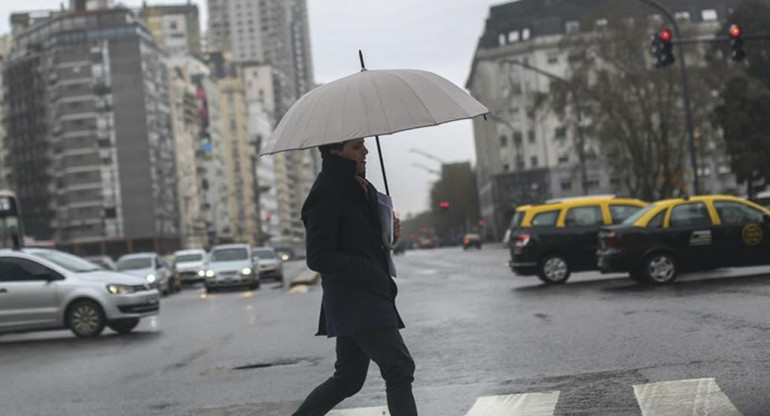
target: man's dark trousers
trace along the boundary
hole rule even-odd
[[[387,401],[391,416],[417,416],[417,411],[412,392],[412,386],[415,364],[398,330],[394,328],[358,335],[337,337],[335,372],[333,376],[313,390],[293,416],[323,416],[344,399],[353,395],[360,391],[365,381],[370,359],[378,365],[382,376],[386,383]]]

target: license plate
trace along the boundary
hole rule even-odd
[[[150,296],[147,300],[149,304],[157,304],[159,300],[160,299],[156,296]]]

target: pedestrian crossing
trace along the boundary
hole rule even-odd
[[[639,406],[642,416],[714,415],[723,416],[741,416],[741,414],[721,389],[714,378],[693,379],[670,381],[633,385],[633,392]],[[479,397],[464,416],[554,416],[561,391],[548,391]],[[390,416],[385,406],[335,410],[328,413],[327,416]],[[560,413],[569,414],[569,409],[561,409]]]

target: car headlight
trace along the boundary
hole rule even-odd
[[[130,294],[135,292],[135,289],[131,286],[125,285],[111,284],[106,286],[108,292],[114,295],[123,294]]]
[[[200,277],[205,277],[206,273],[207,272],[203,270],[199,270],[201,271],[198,271],[197,275]]]
[[[246,267],[241,270],[241,274],[246,275],[250,275],[252,273],[252,269],[248,267]]]
[[[212,270],[208,270],[205,272],[205,276],[210,278],[215,276],[215,272]]]
[[[155,275],[151,273],[152,274],[148,274],[146,277],[147,282],[152,283],[154,283],[157,279]]]
[[[289,259],[289,258],[288,254],[283,254],[281,257],[282,260],[284,261],[288,261]]]

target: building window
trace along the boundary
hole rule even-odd
[[[501,136],[500,137],[500,146],[502,147],[506,147],[507,145],[507,137],[503,135]]]
[[[597,29],[604,28],[608,25],[608,20],[605,18],[600,19],[596,20],[595,25]]]
[[[531,34],[531,33],[529,28],[526,28],[522,30],[521,35],[522,40],[527,40],[530,38]]]
[[[535,132],[532,130],[529,131],[528,132],[528,141],[530,144],[534,144],[536,141],[536,140]]]
[[[499,43],[500,47],[501,46],[506,44],[506,35],[504,34],[500,34],[498,39]]]
[[[553,65],[557,64],[559,59],[557,54],[548,54],[547,57],[547,62],[549,65]]]
[[[510,165],[508,164],[504,164],[503,166],[503,170],[506,172],[510,171]]]
[[[712,9],[706,9],[708,10],[704,10],[700,13],[702,14],[702,19],[704,22],[713,21],[717,21],[718,19],[718,15],[716,10]]]
[[[569,162],[569,156],[567,155],[561,155],[558,159],[558,163],[561,164],[565,164]]]
[[[177,28],[177,22],[172,21],[171,23],[170,21],[169,28],[172,30],[176,30]]]
[[[568,191],[572,189],[572,182],[569,180],[565,180],[567,181],[562,181],[560,185],[562,191]]]
[[[520,39],[520,32],[517,30],[516,30],[508,33],[508,39],[507,37],[508,43],[518,42]]]
[[[564,127],[557,127],[554,132],[556,139],[560,140],[564,140],[566,137],[566,128]]]
[[[579,21],[567,21],[565,25],[565,31],[567,34],[579,32],[580,25]]]
[[[681,11],[683,12],[676,12],[674,16],[676,20],[687,21],[691,20],[690,19],[690,13],[686,11]]]
[[[599,187],[600,184],[598,179],[589,179],[587,182],[587,188],[595,188]]]
[[[538,167],[538,157],[536,156],[531,156],[530,161],[530,165],[533,169],[534,168]]]
[[[514,145],[518,147],[519,146],[522,144],[523,136],[521,132],[517,131],[516,130],[513,134],[513,141]]]

